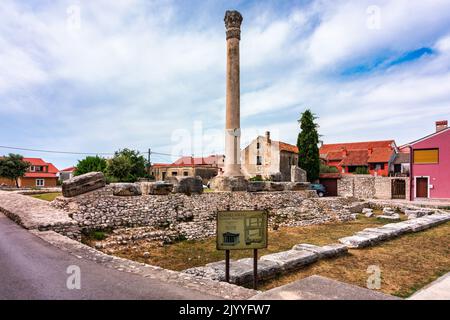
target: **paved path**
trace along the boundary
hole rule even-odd
[[[445,275],[439,278],[435,281],[428,285],[411,296],[409,299],[414,300],[450,300],[450,272]]]
[[[78,258],[53,246],[25,230],[0,213],[0,299],[150,299],[217,299],[217,297],[179,286],[140,276],[107,268],[97,263]],[[69,276],[66,272],[69,265],[79,266],[81,271],[81,290],[71,290],[67,289],[66,283]]]
[[[253,300],[398,300],[399,298],[357,286],[330,279],[325,277],[314,275],[267,291],[259,294],[251,298]]]

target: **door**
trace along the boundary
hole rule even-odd
[[[422,177],[420,178],[416,178],[416,198],[427,198],[428,196],[428,178],[424,178]]]
[[[337,179],[320,179],[320,183],[324,185],[326,189],[326,196],[337,196]]]
[[[392,182],[392,189],[391,187],[392,193],[392,199],[406,199],[406,185],[405,180],[399,179],[393,179]]]

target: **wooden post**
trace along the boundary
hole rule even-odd
[[[257,290],[258,276],[257,271],[258,271],[257,267],[258,251],[257,249],[254,249],[254,274],[253,289],[256,290]]]
[[[230,250],[225,250],[225,281],[228,282],[229,282],[230,266]]]

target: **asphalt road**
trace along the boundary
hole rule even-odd
[[[0,299],[218,299],[215,297],[175,285],[108,268],[90,261],[79,259],[51,245],[20,227],[0,213]],[[71,274],[66,274],[67,268],[72,265],[78,266],[80,270],[80,278],[81,289],[68,289],[66,283]]]

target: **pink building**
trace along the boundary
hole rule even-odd
[[[411,200],[427,198],[432,199],[450,199],[450,129],[447,121],[436,121],[436,132],[425,137],[408,144],[411,155],[411,175],[410,184]]]

